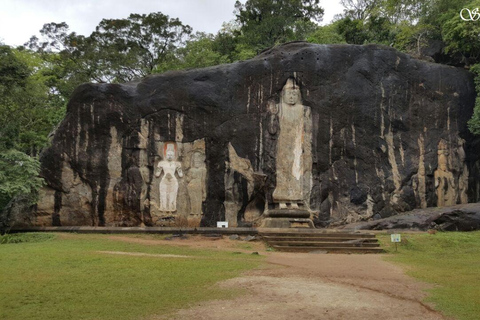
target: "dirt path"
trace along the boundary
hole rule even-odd
[[[249,272],[240,277],[220,283],[220,287],[244,289],[245,294],[232,300],[217,300],[203,303],[192,308],[181,310],[174,314],[152,316],[148,320],[173,319],[207,319],[216,320],[259,319],[271,320],[294,319],[298,320],[325,319],[416,319],[420,320],[447,319],[423,302],[426,286],[405,275],[399,267],[382,260],[382,255],[371,255],[320,254],[267,252],[261,243],[252,243],[252,249],[240,249],[244,251],[258,251],[267,257],[267,267]],[[239,250],[239,241],[206,239],[202,237],[193,237],[186,240],[165,241],[161,240],[133,239],[129,237],[111,237],[117,240],[140,242],[146,244],[164,244],[211,248],[222,250]]]

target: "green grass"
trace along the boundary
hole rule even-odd
[[[217,288],[215,282],[238,276],[243,271],[261,265],[262,257],[243,254],[155,245],[146,245],[110,240],[104,235],[61,235],[54,237],[44,235],[39,237],[49,239],[41,242],[28,241],[0,245],[0,320],[13,319],[139,319],[154,314],[167,314],[177,309],[187,307],[203,300],[233,297],[240,292]],[[168,258],[144,256],[109,255],[97,251],[120,251],[156,254],[175,254],[192,256],[190,258]],[[25,237],[40,238],[32,234]]]
[[[394,245],[390,243],[390,235],[378,236],[383,247],[392,254],[387,260],[407,266],[407,274],[434,285],[429,291],[428,301],[434,303],[436,309],[447,315],[463,320],[480,319],[480,231],[464,233],[456,232],[441,232],[434,234],[402,234],[402,243],[398,248],[398,253],[394,249]]]

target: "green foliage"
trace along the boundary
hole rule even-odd
[[[478,301],[480,294],[480,283],[478,277],[480,270],[480,232],[442,232],[434,234],[402,234],[402,242],[396,254],[393,246],[390,242],[389,235],[381,236],[382,246],[389,252],[394,254],[386,259],[406,266],[407,273],[421,280],[436,285],[429,292],[428,301],[434,302],[435,308],[456,319],[477,319],[480,312]]]
[[[0,151],[0,211],[3,209],[10,199],[20,195],[29,195],[29,200],[32,205],[36,200],[36,193],[44,183],[43,179],[38,176],[40,168],[40,165],[38,160],[29,156],[22,152],[14,149],[4,151]]]
[[[15,90],[19,87],[24,86],[29,74],[28,67],[17,58],[14,54],[10,47],[2,45],[0,48],[0,97],[2,100],[7,98],[10,96],[15,94]]]
[[[471,132],[476,135],[480,135],[480,64],[474,64],[470,69],[471,72],[474,73],[475,77],[474,76],[475,89],[477,93],[477,96],[475,102],[474,112],[471,119],[469,120],[468,125],[470,132]]]
[[[68,25],[64,22],[60,23],[49,23],[44,25],[40,32],[43,38],[39,39],[34,36],[25,44],[27,48],[39,55],[42,59],[45,67],[42,73],[45,77],[48,85],[54,93],[64,101],[67,101],[76,87],[82,83],[91,81],[102,82],[102,79],[99,77],[97,67],[98,61],[94,56],[92,41],[88,38],[69,31]]]
[[[397,29],[397,33],[395,36],[394,47],[399,50],[410,54],[414,56],[419,57],[422,55],[422,51],[428,44],[430,37],[435,31],[432,26],[419,23],[413,25],[410,23],[404,21],[398,25]]]
[[[236,50],[238,43],[238,37],[234,36],[232,32],[227,31],[223,30],[223,31],[218,32],[213,41],[212,46],[212,50],[216,52],[223,57],[227,57],[228,61],[232,62],[236,60]]]
[[[1,74],[5,75],[0,80],[0,150],[6,150],[14,148],[31,155],[36,155],[46,143],[48,134],[63,116],[65,108],[65,102],[54,93],[48,85],[49,77],[44,75],[44,71],[47,69],[42,59],[37,55],[30,52],[12,49],[8,47],[0,48],[3,53],[0,58],[0,66],[6,66]]]
[[[109,82],[125,82],[151,74],[155,70],[161,70],[161,66],[174,58],[175,50],[184,42],[186,37],[191,33],[191,28],[187,25],[183,25],[179,19],[170,18],[158,12],[146,15],[132,14],[126,19],[105,19],[100,22],[95,31],[90,37],[95,46],[95,58],[100,62],[98,66],[99,76]]]
[[[227,55],[222,56],[221,52],[215,51],[215,40],[212,35],[203,33],[197,33],[191,40],[187,41],[186,46],[178,50],[180,62],[179,67],[182,68],[196,68],[207,67],[230,62]]]
[[[480,26],[478,23],[470,21],[464,21],[459,18],[458,12],[456,12],[442,25],[442,38],[446,45],[445,50],[446,54],[460,54],[464,57],[466,65],[479,62],[480,56]],[[473,8],[480,7],[480,1],[477,0],[465,6],[468,8]]]
[[[256,52],[280,43],[295,40],[303,40],[307,37],[305,30],[311,30],[311,20],[316,21],[320,21],[323,15],[323,10],[319,5],[319,0],[280,0],[276,1],[264,0],[248,0],[244,5],[238,0],[235,5],[237,22],[240,26],[240,34],[243,36],[242,41]]]
[[[41,31],[42,39],[32,37],[27,46],[31,49],[44,54],[44,58],[51,66],[52,83],[64,97],[68,97],[76,86],[84,82],[124,82],[143,77],[157,71],[165,71],[166,67],[173,65],[176,60],[176,49],[182,45],[191,32],[191,28],[187,25],[183,25],[180,20],[171,18],[159,12],[147,14],[131,14],[127,19],[103,19],[88,38],[69,31],[67,23],[53,23],[45,24]]]
[[[332,24],[324,26],[318,27],[317,30],[310,35],[307,40],[311,43],[322,44],[339,44],[346,43],[345,37],[338,33],[338,25],[337,27],[338,22]]]
[[[338,33],[345,38],[346,42],[350,44],[360,44],[375,43],[389,45],[393,42],[394,36],[394,29],[392,23],[386,18],[378,16],[371,16],[366,20],[352,19],[348,17],[342,19],[336,22]]]
[[[230,252],[199,250],[171,246],[144,244],[110,240],[108,235],[87,235],[63,234],[51,240],[39,243],[21,243],[13,245],[0,245],[0,297],[0,316],[1,320],[16,319],[74,319],[90,320],[112,319],[119,320],[153,318],[157,316],[168,316],[171,312],[210,299],[227,299],[238,295],[237,291],[219,288],[214,283],[237,276],[242,272],[257,266],[263,261],[261,256],[236,255]],[[161,254],[172,254],[188,256],[186,258],[166,257]],[[111,254],[104,251],[124,252],[128,254]],[[127,253],[140,254],[144,253],[150,255],[140,256],[132,256]]]
[[[423,0],[425,4],[419,15],[419,21],[425,24],[432,25],[441,34],[443,24],[448,20],[455,16],[459,17],[459,13],[462,8],[467,7],[472,0],[427,0]]]
[[[48,134],[63,115],[62,105],[51,104],[49,87],[45,84],[46,80],[42,74],[43,62],[38,56],[34,54],[12,49],[4,45],[0,49],[0,160],[0,212],[12,198],[21,195],[27,197],[32,204],[36,200],[34,196],[44,181],[38,177],[39,169],[39,162],[35,157],[41,148],[46,145]]]
[[[6,234],[2,236],[0,236],[0,244],[8,244],[29,243],[34,243],[48,241],[56,238],[56,234],[44,233],[18,233],[14,234]]]

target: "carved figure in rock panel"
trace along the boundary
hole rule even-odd
[[[280,132],[278,136],[276,164],[276,185],[273,195],[274,202],[279,204],[279,209],[286,209],[289,202],[292,209],[298,209],[298,204],[304,204],[309,192],[310,186],[305,182],[311,173],[312,160],[311,155],[311,112],[310,108],[302,104],[300,89],[294,78],[289,78],[283,88],[280,103],[278,107]],[[270,107],[270,112],[272,112],[272,107]]]
[[[446,142],[442,139],[439,144],[438,149],[438,169],[434,173],[436,193],[437,193],[437,207],[451,206],[456,204],[456,199],[457,195],[456,191],[455,180],[452,172],[448,168],[448,153],[447,149]]]
[[[203,153],[196,151],[192,156],[191,166],[186,175],[187,185],[188,194],[190,202],[190,215],[198,217],[202,215],[202,202],[206,200],[206,177],[205,156]]]
[[[164,159],[157,164],[157,169],[155,173],[155,177],[159,177],[163,174],[159,185],[160,197],[160,211],[167,212],[175,212],[177,204],[178,182],[176,175],[180,178],[184,177],[180,162],[176,161],[176,143],[166,143],[164,147]]]

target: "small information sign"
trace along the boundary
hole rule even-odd
[[[391,234],[391,242],[398,243],[402,242],[401,241],[401,235],[399,234]]]
[[[228,228],[228,222],[226,221],[217,221],[217,228]]]

